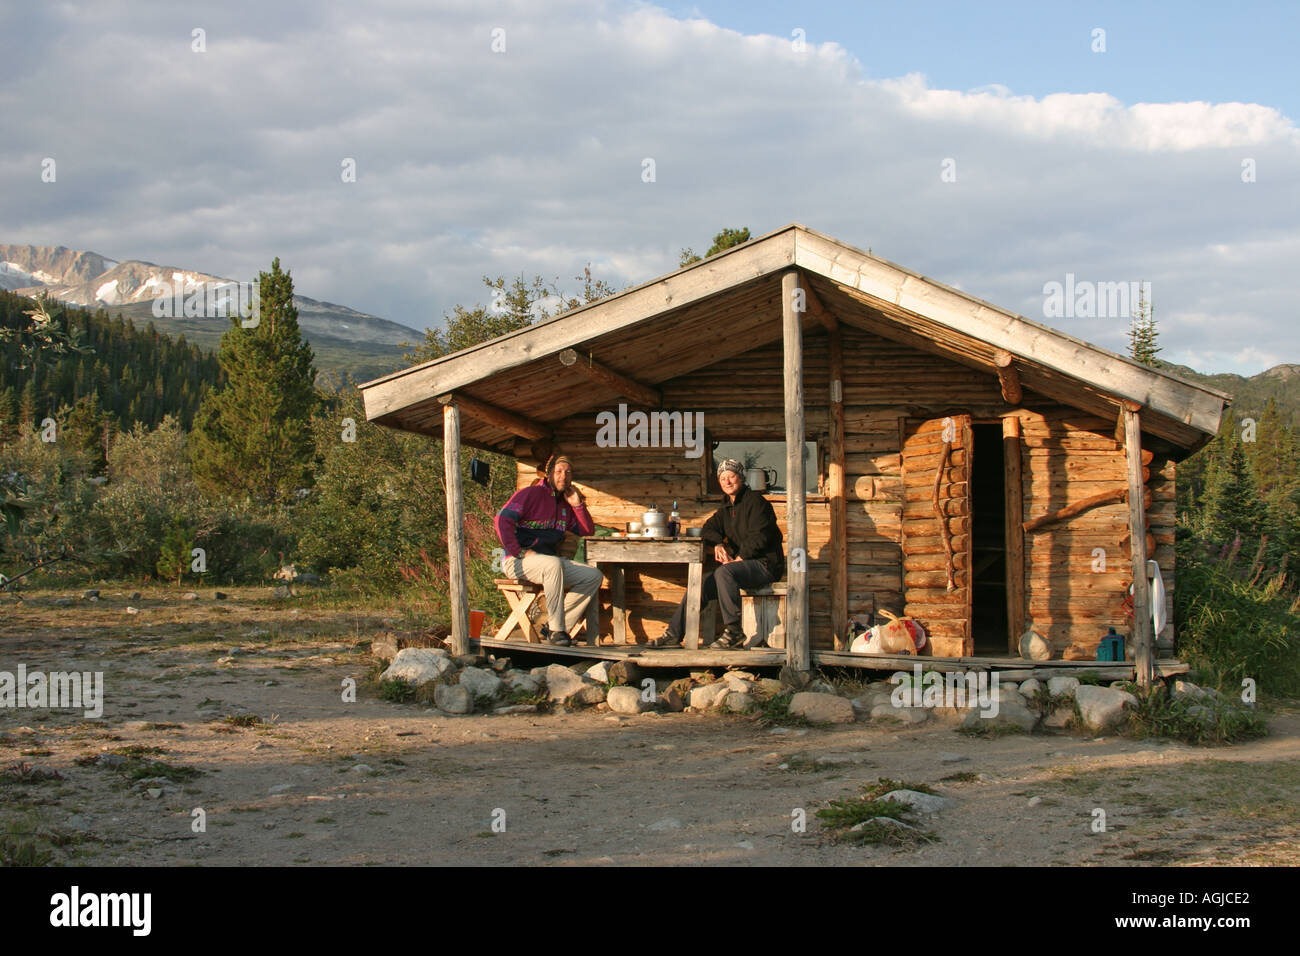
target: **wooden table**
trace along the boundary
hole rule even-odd
[[[686,564],[688,569],[687,600],[683,648],[694,650],[699,646],[701,599],[705,548],[702,538],[585,537],[587,564],[598,566],[611,582],[613,635],[616,647],[626,644],[626,605],[624,571],[625,566],[643,564]]]

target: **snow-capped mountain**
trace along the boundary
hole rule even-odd
[[[120,311],[138,321],[159,313],[152,308],[155,299],[189,296],[198,291],[222,299],[233,293],[239,283],[234,280],[197,271],[136,260],[116,261],[93,252],[73,250],[60,246],[0,245],[0,288],[31,297],[43,291],[51,298],[92,309],[102,307]],[[417,340],[422,336],[409,327],[342,306],[295,295],[300,327],[308,340],[323,338],[380,346],[392,346]],[[214,323],[214,330],[220,332],[229,325],[226,319],[187,318],[168,307],[162,312],[166,317],[193,324]]]

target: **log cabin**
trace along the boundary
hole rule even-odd
[[[684,526],[700,525],[722,502],[713,462],[727,455],[766,469],[788,556],[783,649],[744,662],[783,663],[804,671],[814,664],[863,664],[862,655],[846,654],[850,623],[886,610],[918,620],[929,633],[933,661],[1015,663],[1023,633],[1041,635],[1056,661],[1095,661],[1098,643],[1110,627],[1128,636],[1138,680],[1149,680],[1173,654],[1175,465],[1216,434],[1230,396],[1120,356],[949,287],[796,223],[574,311],[361,386],[369,421],[443,439],[446,459],[453,643],[468,649],[459,465],[462,445],[513,456],[519,488],[536,480],[539,465],[557,450],[568,455],[597,525],[621,529],[653,504],[665,511],[676,501]],[[687,583],[684,569],[647,567],[628,577],[626,627],[615,647],[607,609],[595,656],[632,653],[662,632]],[[678,412],[705,434],[650,442],[634,432],[637,412],[664,422]],[[1154,613],[1147,561],[1159,565],[1166,613]],[[610,442],[610,416],[633,425],[634,435]],[[719,654],[700,651],[672,663],[710,664]]]

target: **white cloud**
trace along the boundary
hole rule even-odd
[[[61,244],[245,279],[279,255],[303,293],[422,327],[458,303],[485,299],[479,276],[538,272],[569,287],[586,262],[620,286],[674,269],[681,246],[703,250],[721,227],[748,225],[757,235],[795,219],[1003,306],[1041,318],[1043,283],[1069,272],[1096,281],[1151,281],[1166,351],[1196,355],[1208,370],[1272,356],[1300,357],[1292,283],[1300,242],[1300,141],[1293,121],[1267,106],[1236,103],[1123,104],[1104,92],[1024,97],[997,86],[967,91],[931,89],[921,75],[874,81],[841,45],[811,43],[799,54],[786,36],[744,36],[697,17],[683,21],[647,4],[572,1],[546,5],[374,2],[364,7],[234,3],[193,14],[164,5],[96,3],[94,16],[54,7],[33,15],[21,74],[0,93],[0,242]],[[1063,330],[1120,349],[1123,332],[1112,323],[1069,319]],[[39,161],[58,157],[59,182],[40,184]],[[190,52],[190,29],[206,28],[208,53]],[[340,182],[340,162],[356,159],[357,182]],[[507,52],[490,51],[494,27],[506,29]],[[1242,183],[1242,159],[1255,159],[1258,182]],[[957,181],[941,182],[941,162],[954,159]],[[641,182],[645,158],[655,160],[656,182]]]

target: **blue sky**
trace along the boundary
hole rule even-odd
[[[1300,77],[1291,48],[1300,31],[1300,4],[796,4],[716,2],[660,5],[622,0],[371,0],[367,2],[102,0],[98,2],[0,6],[0,244],[60,245],[249,280],[278,255],[303,293],[424,329],[458,304],[486,302],[481,276],[539,274],[571,291],[585,264],[619,289],[674,270],[682,246],[703,250],[723,226],[748,226],[756,236],[795,221],[1106,348],[1125,350],[1127,316],[1047,316],[1045,289],[1054,282],[1150,282],[1165,359],[1209,372],[1255,373],[1300,359],[1300,310],[1295,289],[1300,250]],[[57,159],[58,182],[40,180],[45,159]],[[1096,27],[1105,30],[1105,53],[1091,51]],[[355,162],[355,182],[339,175],[346,161]],[[202,29],[206,48],[194,51],[191,36]]]
[[[802,27],[809,43],[838,42],[854,55],[873,79],[923,72],[933,86],[962,91],[996,83],[1015,93],[1040,97],[1053,93],[1108,92],[1126,104],[1191,100],[1258,103],[1273,106],[1294,118],[1300,116],[1300,80],[1296,67],[1296,43],[1300,36],[1300,3],[1290,0],[1269,3],[1145,2],[893,2],[800,4],[767,0],[702,0],[694,3],[669,3],[666,8],[684,18],[702,16],[731,30],[787,36]],[[1093,53],[1093,29],[1105,29],[1105,54]]]

